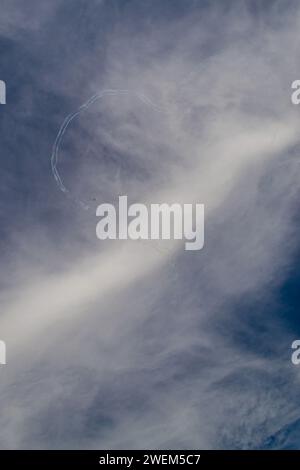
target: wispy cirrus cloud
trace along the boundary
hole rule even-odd
[[[36,81],[49,98],[45,131],[49,152],[39,174],[46,196],[28,211],[35,215],[29,221],[20,213],[22,236],[14,219],[10,220],[9,246],[15,250],[6,255],[9,277],[4,270],[0,276],[4,287],[1,302],[0,334],[7,341],[8,363],[1,371],[3,448],[172,448],[257,447],[270,435],[298,416],[297,398],[292,387],[299,381],[289,361],[289,326],[276,316],[276,291],[292,263],[297,244],[295,215],[299,169],[297,162],[299,117],[290,100],[290,82],[298,76],[294,58],[298,49],[299,12],[293,2],[282,15],[279,2],[256,13],[233,2],[225,16],[222,7],[205,7],[194,3],[182,12],[179,2],[152,2],[151,6],[138,7],[136,2],[93,3],[85,12],[83,26],[75,13],[65,18],[66,8],[57,4],[45,20],[42,33],[27,32],[28,45],[37,38],[49,39],[50,66],[37,70]],[[189,254],[180,244],[157,247],[146,243],[101,243],[96,239],[93,200],[109,202],[125,192],[133,201],[200,202],[206,205],[206,240],[203,252]],[[58,168],[74,200],[59,192],[50,169],[51,147],[62,119],[94,94],[108,88],[133,90],[132,96],[105,96],[78,117],[67,131],[60,149]],[[30,169],[37,164],[40,134],[33,128],[27,135],[28,166],[23,177],[31,177]],[[77,24],[81,24],[77,51],[65,46],[65,58],[53,52],[61,40],[76,37]],[[85,212],[74,201],[80,197],[90,201],[91,209]],[[145,94],[162,112],[136,98],[136,92]],[[32,125],[40,103],[33,98]],[[37,45],[31,52],[36,61],[43,50]],[[62,109],[58,112],[52,102],[60,97]],[[15,17],[14,11],[7,9],[8,18]],[[105,17],[110,21],[99,30]],[[79,69],[78,79],[70,72]]]

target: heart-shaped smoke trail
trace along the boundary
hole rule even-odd
[[[134,97],[138,99],[143,103],[159,113],[167,114],[170,112],[167,108],[161,107],[153,103],[145,94],[127,89],[106,89],[94,95],[85,102],[74,112],[68,115],[63,122],[60,128],[54,143],[53,150],[51,156],[51,169],[56,182],[59,188],[65,195],[69,197],[84,210],[89,210],[90,206],[84,201],[75,197],[65,185],[58,169],[59,157],[59,150],[65,134],[72,121],[83,112],[89,108],[92,104],[106,96],[126,95]],[[154,249],[164,254],[165,250],[155,245],[151,245]]]

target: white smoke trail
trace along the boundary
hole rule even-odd
[[[54,143],[51,159],[51,166],[53,175],[59,188],[62,192],[70,197],[85,210],[89,210],[89,205],[85,202],[72,196],[70,190],[66,187],[58,170],[59,150],[61,143],[70,123],[79,115],[84,111],[88,109],[91,105],[105,96],[126,95],[137,97],[142,102],[156,111],[162,113],[167,113],[168,111],[166,108],[160,107],[154,104],[148,97],[141,93],[125,89],[106,89],[101,92],[94,95],[90,98],[75,111],[67,116],[63,122],[60,128]]]

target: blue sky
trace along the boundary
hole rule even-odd
[[[299,409],[300,369],[291,363],[291,342],[299,337],[299,228],[298,205],[300,108],[291,104],[291,82],[299,78],[300,10],[297,1],[222,1],[52,0],[0,0],[0,78],[7,84],[7,104],[0,107],[1,176],[0,205],[1,222],[0,338],[7,342],[7,365],[0,367],[1,431],[0,447],[4,449],[96,449],[171,448],[209,449],[300,448]],[[198,202],[206,205],[205,249],[192,253],[164,244],[101,242],[96,238],[96,205],[102,202],[114,203],[124,193],[133,202]],[[103,96],[71,122],[59,149],[57,168],[69,192],[67,197],[56,183],[51,166],[52,148],[63,120],[95,94],[110,89],[130,91]],[[84,211],[77,200],[83,200],[90,208]]]

